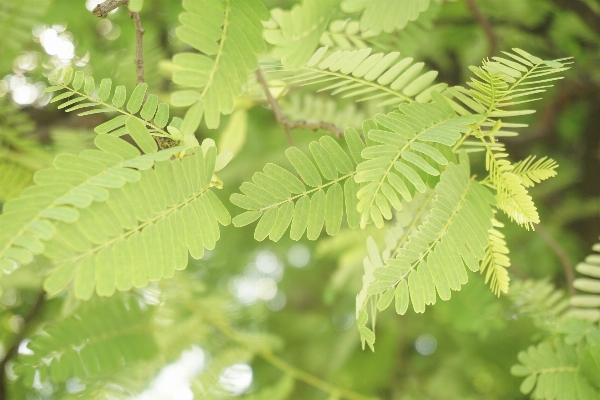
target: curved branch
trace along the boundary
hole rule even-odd
[[[115,9],[119,7],[128,3],[128,0],[107,0],[99,4],[93,9],[92,13],[96,16],[100,18],[106,18],[108,14]]]
[[[554,253],[558,258],[563,268],[566,280],[568,285],[568,289],[571,296],[577,294],[573,285],[574,277],[573,267],[571,263],[565,250],[551,234],[540,224],[536,224],[535,230]]]

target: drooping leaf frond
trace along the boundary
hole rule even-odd
[[[489,178],[490,184],[496,191],[497,207],[508,215],[512,221],[513,220],[519,224],[525,226],[528,230],[533,229],[533,225],[540,222],[537,210],[520,177],[514,173],[514,167],[507,158],[508,154],[496,148],[492,148],[488,146],[486,149],[486,168],[489,173]]]
[[[153,135],[169,138],[176,138],[163,129],[169,121],[169,105],[158,102],[158,96],[153,94],[146,96],[147,84],[143,83],[138,84],[128,99],[125,86],[116,86],[110,104],[108,101],[111,96],[112,88],[112,80],[107,78],[102,80],[98,88],[92,76],[85,76],[82,71],[74,72],[70,67],[60,72],[50,81],[54,86],[47,88],[46,92],[64,91],[53,98],[51,102],[60,102],[58,108],[63,109],[67,112],[77,111],[79,116],[101,113],[117,112],[119,115],[100,125],[95,128],[96,133],[117,136],[129,134],[140,148],[146,153],[154,153],[159,149]],[[177,141],[183,138],[176,137]]]
[[[184,52],[174,55],[173,61],[177,68],[173,75],[173,82],[189,89],[174,92],[171,97],[172,104],[178,106],[188,106],[197,103],[204,114],[207,126],[212,129],[219,127],[221,114],[230,114],[233,110],[233,99],[242,93],[242,86],[247,82],[249,73],[255,70],[258,66],[257,54],[264,52],[267,48],[262,38],[262,21],[269,19],[269,12],[260,0],[183,0],[184,11],[179,17],[180,25],[176,32],[178,38],[201,53]]]
[[[309,59],[318,45],[322,34],[327,26],[332,12],[338,0],[305,0],[300,4],[294,6],[289,12],[276,8],[271,11],[271,19],[265,25],[264,36],[267,42],[275,46],[272,52],[273,57],[277,60],[281,60],[282,64],[292,68],[299,67]]]
[[[441,175],[439,184],[435,187],[435,195],[430,213],[417,231],[410,236],[404,247],[399,250],[394,258],[388,260],[385,266],[374,269],[373,276],[377,279],[367,287],[367,295],[381,295],[377,305],[378,310],[385,310],[395,297],[395,310],[400,314],[405,314],[410,303],[416,313],[424,313],[426,304],[436,304],[436,292],[442,300],[450,300],[452,290],[459,290],[468,280],[465,265],[472,271],[479,271],[479,261],[484,258],[493,215],[492,208],[494,201],[489,192],[469,175],[469,161],[466,153],[461,153],[459,165],[450,163]]]
[[[111,190],[110,196],[106,201],[94,203],[81,211],[78,220],[61,222],[56,225],[56,235],[47,243],[43,254],[55,262],[56,267],[44,283],[44,289],[50,293],[57,293],[65,289],[69,284],[73,284],[75,297],[88,300],[95,290],[99,296],[111,296],[116,290],[126,291],[134,287],[144,287],[150,282],[173,276],[174,272],[187,267],[187,248],[193,258],[199,259],[203,256],[205,248],[213,250],[220,235],[218,223],[225,225],[230,224],[230,215],[221,202],[210,189],[213,184],[213,172],[217,163],[223,164],[217,157],[217,151],[213,141],[205,141],[202,147],[193,148],[194,154],[179,159],[156,163],[153,169],[147,169],[139,173],[140,177],[135,183]]]
[[[587,294],[580,294],[573,296],[570,300],[571,310],[569,310],[569,315],[597,322],[600,318],[600,254],[595,253],[587,256],[584,262],[580,262],[576,267],[577,272],[585,276],[574,279],[573,287]],[[600,242],[592,247],[594,251],[600,253]]]
[[[290,237],[294,240],[299,240],[306,230],[308,240],[316,240],[320,235],[324,224],[328,234],[335,235],[339,231],[345,208],[347,224],[354,229],[359,225],[360,216],[356,209],[356,196],[359,186],[352,178],[355,174],[355,165],[347,154],[333,138],[325,136],[318,141],[312,142],[309,147],[318,168],[314,164],[304,153],[295,147],[289,148],[286,152],[287,157],[302,180],[298,179],[296,175],[274,164],[267,164],[262,171],[254,174],[253,183],[245,182],[240,188],[243,194],[233,194],[230,199],[232,203],[248,211],[236,216],[233,220],[234,226],[245,226],[259,219],[254,236],[256,240],[263,241],[267,236],[274,241],[279,240],[291,224]],[[356,164],[361,161],[360,151],[365,147],[356,130],[350,128],[346,130],[345,138],[353,160]]]
[[[430,4],[430,0],[405,0],[401,1],[395,0],[343,0],[341,4],[342,10],[348,13],[352,13],[362,11],[360,22],[361,31],[378,34],[382,31],[390,33],[396,30],[404,29],[409,21],[416,21],[421,13],[426,11]]]
[[[0,0],[0,53],[2,56],[0,59],[0,73],[3,75],[10,72],[15,56],[19,54],[22,49],[23,45],[31,41],[32,29],[35,25],[40,23],[40,19],[46,12],[51,2],[50,0],[25,0],[21,1],[5,0]]]
[[[531,155],[525,159],[514,164],[513,167],[512,173],[520,177],[524,188],[532,187],[537,183],[555,176],[557,174],[556,169],[558,165],[555,160],[545,157],[544,157],[536,161],[536,156]]]
[[[6,203],[0,216],[0,270],[11,271],[21,265],[28,265],[35,255],[44,253],[45,247],[43,242],[51,240],[56,234],[55,222],[60,221],[70,224],[79,220],[81,212],[95,202],[104,202],[110,197],[109,189],[116,189],[139,180],[141,176],[140,171],[150,169],[156,161],[167,160],[177,151],[182,151],[183,147],[170,148],[157,153],[142,155],[135,147],[121,139],[108,135],[96,136],[95,143],[99,150],[85,150],[78,156],[63,154],[56,157],[54,161],[55,168],[42,170],[35,174],[34,179],[36,185],[24,191],[20,197]]]
[[[507,268],[510,267],[510,260],[508,256],[509,251],[503,235],[497,228],[501,228],[505,226],[494,218],[492,221],[493,227],[489,232],[488,246],[484,258],[481,262],[480,273],[485,275],[485,282],[490,284],[491,289],[495,295],[500,296],[500,293],[508,293],[510,277],[509,279]]]
[[[444,83],[431,85],[437,76],[437,71],[432,71],[421,73],[425,63],[413,63],[413,59],[409,57],[398,60],[400,53],[394,52],[384,55],[383,53],[371,54],[371,48],[351,51],[337,51],[326,57],[327,47],[323,47],[316,51],[306,65],[299,69],[299,73],[288,79],[291,84],[310,85],[308,84],[327,83],[320,91],[332,90],[332,95],[341,94],[343,98],[354,98],[356,102],[377,99],[381,101],[380,105],[394,105],[415,100],[424,103],[431,101],[431,91],[442,91],[448,86]]]
[[[125,366],[129,367],[137,363],[154,358],[158,350],[151,327],[152,309],[142,309],[134,299],[125,300],[119,297],[99,302],[86,303],[74,314],[45,328],[31,338],[28,348],[33,354],[21,354],[15,367],[15,373],[23,376],[27,385],[33,385],[36,377],[44,381],[48,375],[56,382],[64,382],[73,377],[85,380],[107,373],[118,371]]]
[[[417,193],[413,202],[405,202],[405,208],[395,214],[395,222],[389,229],[385,238],[386,248],[380,253],[375,241],[370,236],[367,240],[367,256],[363,259],[364,273],[362,279],[362,288],[356,298],[356,312],[357,324],[363,348],[366,342],[374,351],[376,314],[377,310],[376,306],[382,295],[371,296],[367,294],[367,289],[376,279],[372,272],[377,268],[383,267],[389,259],[394,258],[409,238],[417,229],[429,212],[435,192],[431,190],[426,194]],[[366,326],[370,319],[372,323],[372,329]]]
[[[463,133],[469,130],[468,126],[478,120],[472,116],[458,117],[441,96],[435,92],[436,103],[428,104],[421,104],[414,102],[407,104],[401,104],[398,110],[387,115],[379,114],[375,116],[375,122],[368,131],[368,138],[379,144],[367,147],[362,153],[362,157],[367,160],[358,165],[354,181],[365,184],[358,193],[359,202],[357,208],[361,214],[361,229],[373,220],[377,227],[383,227],[383,220],[392,218],[391,206],[400,211],[401,207],[398,195],[409,201],[415,192],[425,192],[428,177],[439,177],[441,166],[448,164],[447,154]],[[431,188],[438,181],[432,181]]]
[[[510,370],[513,375],[526,377],[522,383],[520,389],[523,394],[531,394],[533,399],[578,400],[596,399],[600,395],[580,371],[579,362],[579,357],[574,347],[568,346],[560,338],[552,341],[543,342],[536,347],[532,346],[525,352],[520,352],[518,357],[521,364],[514,365]]]
[[[1,154],[0,157],[0,204],[18,196],[23,190],[31,184],[33,175],[31,171],[17,163],[9,161],[1,160]]]

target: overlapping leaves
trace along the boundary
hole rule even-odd
[[[322,137],[319,141],[312,142],[309,147],[318,168],[302,151],[295,147],[289,148],[286,152],[287,157],[302,180],[292,173],[285,169],[270,163],[265,166],[262,172],[255,173],[251,182],[246,182],[239,188],[243,194],[232,194],[231,199],[232,203],[247,210],[234,218],[233,223],[237,226],[243,226],[260,219],[255,230],[255,239],[264,240],[267,236],[274,241],[278,241],[291,225],[290,238],[298,240],[307,232],[308,239],[315,240],[319,237],[324,225],[328,234],[335,235],[339,231],[345,209],[348,226],[354,228],[358,226],[360,217],[356,209],[358,185],[352,178],[355,173],[355,164],[362,160],[360,154],[364,144],[355,129],[346,129],[345,139],[354,162],[335,140],[327,136]]]
[[[183,158],[155,164],[154,169],[141,170],[138,181],[110,191],[110,198],[102,202],[94,203],[81,211],[78,219],[74,221],[67,220],[56,225],[56,235],[46,245],[44,255],[55,261],[56,268],[43,284],[48,293],[58,293],[72,284],[76,298],[89,299],[94,291],[101,296],[111,296],[117,290],[126,291],[134,287],[142,287],[153,281],[173,276],[174,272],[187,266],[187,249],[196,260],[204,255],[204,248],[213,249],[220,236],[218,224],[228,225],[230,221],[229,214],[220,201],[209,189],[213,184],[213,171],[224,166],[223,158],[218,159],[216,147],[209,141],[205,141],[202,147],[193,148],[194,153]]]
[[[200,52],[198,53],[187,52],[176,54],[172,59],[177,68],[173,75],[173,82],[189,89],[174,92],[171,98],[173,105],[182,106],[198,105],[200,116],[204,115],[208,128],[218,128],[221,114],[230,114],[233,110],[233,99],[242,93],[242,87],[247,81],[249,73],[255,70],[258,65],[257,54],[264,52],[267,48],[262,38],[262,21],[269,19],[269,13],[260,0],[183,0],[183,6],[186,11],[179,16],[180,25],[176,32],[178,38]]]
[[[478,120],[473,116],[458,117],[438,92],[434,92],[435,102],[430,104],[420,104],[416,102],[400,105],[398,111],[385,115],[381,114],[375,115],[375,122],[368,131],[368,138],[379,144],[367,147],[362,153],[362,157],[367,160],[358,165],[355,181],[365,184],[358,193],[359,202],[356,210],[362,213],[361,220],[362,229],[372,221],[379,227],[383,227],[383,220],[392,218],[391,206],[400,211],[401,207],[399,195],[406,200],[410,200],[415,192],[424,192],[429,179],[431,188],[437,181],[430,179],[439,176],[441,168],[448,163],[447,154],[462,134],[469,130],[469,126]]]

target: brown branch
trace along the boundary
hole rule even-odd
[[[558,258],[562,266],[568,286],[568,289],[571,296],[575,295],[576,291],[573,285],[574,277],[573,267],[564,248],[557,241],[540,223],[535,226],[535,230],[554,253]]]
[[[468,7],[472,13],[474,17],[478,23],[482,28],[488,40],[490,48],[489,49],[489,55],[492,56],[496,54],[498,49],[499,42],[499,38],[494,30],[492,25],[487,17],[481,10],[475,0],[465,0]]]
[[[131,12],[131,17],[134,22],[136,30],[136,55],[135,59],[136,69],[137,83],[144,83],[144,75],[143,52],[143,36],[145,32],[142,26],[140,17],[138,12]]]
[[[331,123],[323,121],[315,122],[311,122],[304,120],[291,121],[284,114],[278,102],[273,96],[263,75],[259,68],[256,71],[257,82],[262,86],[267,97],[267,99],[273,110],[277,121],[283,128],[289,141],[290,145],[294,146],[293,140],[289,131],[296,129],[305,129],[313,131],[324,130],[332,133],[339,138],[345,137],[342,129]]]
[[[128,0],[107,0],[102,3],[97,5],[93,10],[92,13],[96,16],[100,18],[107,18],[108,13],[119,7],[128,3]]]
[[[46,300],[44,290],[38,294],[38,295],[35,303],[27,315],[23,317],[24,322],[21,330],[16,335],[10,347],[6,352],[5,356],[0,362],[0,400],[7,399],[6,374],[6,366],[10,360],[12,360],[18,353],[19,345],[25,338],[27,334],[31,331],[32,323],[38,316],[42,310]]]

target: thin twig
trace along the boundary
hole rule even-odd
[[[8,348],[4,357],[0,362],[0,400],[7,399],[6,374],[5,370],[7,363],[15,357],[18,353],[19,345],[31,330],[31,325],[40,313],[45,302],[45,292],[41,291],[38,295],[35,303],[27,315],[22,318],[24,322],[21,330],[16,335],[10,348]]]
[[[577,294],[573,285],[574,277],[573,267],[564,248],[557,241],[540,223],[535,226],[535,230],[555,254],[558,258],[561,264],[564,271],[568,286],[568,289],[571,296]]]
[[[195,312],[203,319],[223,333],[230,340],[251,351],[284,373],[292,377],[324,392],[329,394],[334,398],[353,400],[380,400],[377,398],[365,396],[348,389],[337,387],[311,374],[297,368],[281,358],[276,356],[268,349],[254,345],[237,332],[225,322],[213,317],[194,302],[188,302],[188,307],[191,311]]]
[[[96,16],[100,18],[106,18],[109,13],[115,9],[119,7],[128,3],[128,0],[107,0],[100,4],[99,4],[93,9],[92,13]]]
[[[492,25],[487,17],[481,10],[475,0],[465,0],[468,7],[472,13],[474,17],[478,23],[482,28],[488,40],[490,48],[489,49],[489,55],[491,56],[495,55],[498,49],[499,38],[494,30]]]
[[[137,83],[144,83],[144,74],[143,51],[143,36],[145,32],[142,26],[141,20],[138,12],[131,12],[131,17],[134,22],[136,30],[136,55],[135,59],[136,69]]]
[[[293,121],[288,119],[284,114],[278,102],[273,96],[263,75],[258,68],[256,72],[257,81],[263,88],[269,103],[273,110],[278,123],[281,125],[285,132],[290,145],[294,146],[294,143],[290,133],[291,130],[300,129],[305,129],[313,131],[324,130],[332,133],[339,138],[344,137],[344,131],[334,124],[323,121],[315,122],[311,122],[304,120]]]

